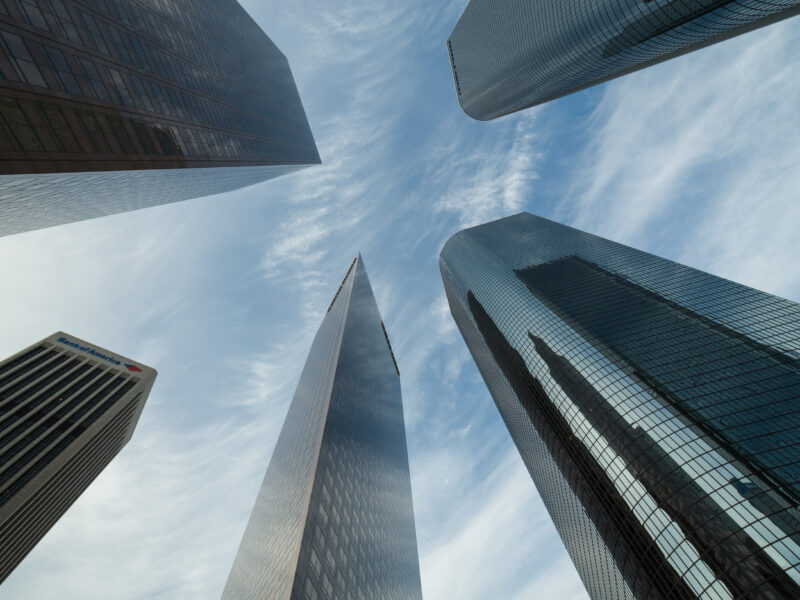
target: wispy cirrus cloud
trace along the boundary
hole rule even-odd
[[[463,494],[461,503],[456,504],[440,535],[444,541],[427,557],[423,567],[427,593],[433,598],[500,598],[509,599],[537,597],[569,600],[586,598],[586,593],[565,553],[555,553],[551,550],[562,543],[515,449],[506,452],[490,474],[476,485],[472,480],[453,482],[451,477],[441,481],[442,472],[449,468],[456,473],[461,466],[456,458],[451,465],[434,464],[421,470],[418,495],[425,499],[426,483],[432,488],[456,489]]]
[[[459,228],[473,226],[521,211],[535,193],[533,184],[539,178],[537,160],[541,155],[535,131],[540,121],[538,117],[543,109],[534,109],[520,115],[514,119],[507,119],[494,124],[494,130],[482,140],[477,147],[472,145],[464,146],[464,140],[452,139],[448,146],[438,148],[441,171],[433,175],[433,181],[438,181],[444,190],[444,195],[435,201],[435,211],[440,212],[449,212],[457,214]]]
[[[800,295],[800,277],[788,262],[787,249],[794,247],[794,224],[800,221],[800,205],[795,198],[800,176],[795,166],[800,158],[800,137],[788,134],[798,122],[797,100],[800,88],[794,56],[800,37],[800,31],[793,20],[772,26],[626,77],[608,86],[589,122],[586,148],[575,162],[574,179],[556,213],[583,228],[666,255],[677,260],[778,293]]]

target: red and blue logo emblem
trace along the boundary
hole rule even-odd
[[[134,372],[142,372],[142,369],[132,364],[126,364],[124,365],[129,371]]]

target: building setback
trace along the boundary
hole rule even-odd
[[[439,261],[451,311],[591,598],[595,599],[800,599],[800,305],[547,220],[524,213],[456,233],[445,245]]]
[[[464,111],[474,119],[487,120],[539,104],[787,18],[800,13],[800,0],[595,0],[471,0],[447,42],[458,100]]]
[[[228,191],[319,163],[319,156],[286,58],[235,0],[0,0],[0,236],[14,233]]]
[[[156,376],[155,370],[63,333],[58,332],[0,363],[0,583],[6,578],[130,439]]]
[[[221,599],[225,600],[334,600],[422,600],[399,373],[361,256],[352,263],[315,337],[293,399]]]

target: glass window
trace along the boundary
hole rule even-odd
[[[110,102],[111,99],[99,72],[94,62],[88,59],[82,57],[78,57],[78,61],[80,64],[96,98],[103,101]]]
[[[131,120],[136,136],[146,154],[157,155],[158,151],[149,134],[149,130],[151,127],[143,122],[135,120]]]
[[[126,63],[133,64],[133,59],[124,41],[123,33],[117,28],[113,26],[108,26],[108,31],[112,40],[114,49],[119,57]]]
[[[13,135],[11,127],[3,115],[3,106],[6,100],[0,100],[0,151],[17,151],[21,149],[14,135]]]
[[[42,45],[42,49],[50,64],[50,66],[63,91],[75,95],[82,95],[81,89],[73,74],[69,64],[65,56],[59,49],[46,45]]]
[[[113,88],[116,93],[119,103],[129,107],[135,107],[133,100],[121,73],[117,70],[107,66],[107,69]]]
[[[138,38],[128,33],[127,37],[130,47],[133,51],[133,56],[138,66],[142,69],[146,71],[150,70],[149,64],[145,53],[141,43]]]
[[[44,17],[35,2],[31,0],[20,0],[20,5],[27,21],[35,27],[49,32],[50,29]]]
[[[177,147],[177,145],[172,138],[170,131],[158,126],[153,126],[152,130],[164,155],[170,156],[179,154]]]
[[[66,37],[71,41],[78,44],[82,44],[83,42],[75,26],[71,16],[68,10],[61,0],[49,0],[52,11],[56,18]]]
[[[131,74],[129,77],[134,89],[133,97],[139,107],[145,110],[153,112],[154,111],[154,107],[142,81],[139,77]]]
[[[95,115],[87,111],[76,111],[79,119],[84,128],[85,132],[95,148],[95,152],[102,153],[109,153],[111,149],[105,134],[102,129],[101,125]]]
[[[79,10],[80,17],[84,24],[88,33],[93,46],[100,52],[107,55],[111,55],[103,37],[97,22],[92,16],[85,12]]]
[[[48,129],[51,136],[61,152],[78,153],[82,150],[72,130],[60,109],[55,106],[40,104],[38,106],[41,116],[42,121]]]
[[[125,154],[139,154],[125,126],[125,124],[122,118],[114,116],[106,116],[106,120],[109,124],[112,132],[120,147],[121,151]]]
[[[19,149],[25,151],[39,151],[43,150],[43,146],[32,126],[19,104],[15,100],[5,99],[0,99],[0,119],[11,132],[18,147],[13,149]]]
[[[48,87],[38,68],[34,63],[25,41],[21,37],[6,31],[0,32],[8,50],[8,55],[14,65],[21,80],[32,85],[42,87]]]

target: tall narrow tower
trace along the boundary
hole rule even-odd
[[[525,213],[456,233],[441,252],[440,266],[451,310],[526,465],[592,599],[620,599],[689,600],[694,598],[788,600],[800,595],[800,305],[547,220]]]
[[[0,583],[4,580],[75,501],[130,439],[156,376],[155,370],[63,333],[59,332],[0,363]]]
[[[318,600],[342,598],[357,600],[422,600],[399,373],[361,256],[355,259],[336,294],[317,333],[222,596],[223,600]]]
[[[0,4],[0,236],[232,190],[318,163],[319,157],[287,59],[235,0],[127,0],[123,2],[76,0],[27,0]]]
[[[761,27],[800,13],[800,0],[471,0],[447,42],[458,100],[464,111],[475,119],[488,120],[551,100]]]

